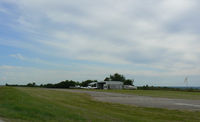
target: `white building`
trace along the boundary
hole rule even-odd
[[[119,81],[100,81],[102,82],[97,82],[96,85],[97,89],[123,89],[123,82]]]
[[[88,87],[86,88],[91,89],[127,89],[132,90],[137,89],[137,87],[132,85],[124,85],[123,82],[119,81],[103,81],[99,82],[94,82],[90,83]]]

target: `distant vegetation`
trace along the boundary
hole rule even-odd
[[[142,90],[161,90],[176,91],[183,91],[196,92],[200,92],[200,89],[198,89],[187,87],[189,88],[185,87],[181,88],[180,86],[180,88],[176,87],[178,88],[166,87],[152,86],[144,85],[146,86],[137,87],[137,89]]]
[[[62,81],[58,83],[52,84],[52,83],[37,85],[35,82],[29,83],[26,85],[10,84],[6,84],[6,86],[14,86],[29,87],[38,87],[53,88],[75,88],[75,86],[78,86],[87,87],[90,83],[95,82],[99,82],[96,80],[86,80],[81,82],[81,83],[76,81],[70,80],[64,80],[66,81]],[[106,81],[121,81],[126,85],[131,85],[133,84],[133,80],[127,79],[122,75],[117,73],[113,74],[115,75],[110,75],[110,77],[106,77],[105,80]]]
[[[105,78],[104,81],[121,81],[125,84],[123,85],[133,85],[134,80],[128,79],[126,79],[123,75],[116,73],[114,75],[110,75],[110,76]]]
[[[52,88],[67,88],[76,87],[74,86],[79,85],[79,83],[71,80],[69,81],[70,80],[65,80],[67,81],[63,81],[55,84],[49,84],[51,83],[48,84],[40,85],[41,87]]]
[[[66,81],[62,81],[58,83],[53,84],[51,83],[38,85],[34,82],[29,83],[25,85],[11,84],[6,84],[6,86],[12,86],[29,87],[36,87],[53,88],[74,88],[87,87],[90,83],[95,82],[99,82],[96,80],[86,80],[81,82],[70,80],[64,80]],[[145,85],[143,86],[137,87],[137,89],[142,90],[159,90],[182,91],[196,92],[200,92],[200,89],[190,88],[179,88],[165,87],[151,86]],[[124,85],[133,85],[134,81],[134,80],[124,78],[126,77],[122,75],[123,74],[116,73],[112,75],[109,75],[111,76],[105,78],[104,81],[120,81],[124,83]]]

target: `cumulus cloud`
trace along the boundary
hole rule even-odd
[[[17,25],[11,26],[25,34],[26,40],[16,41],[16,44],[22,48],[27,48],[32,51],[54,57],[60,57],[68,59],[101,63],[118,65],[117,68],[123,68],[123,66],[128,66],[134,69],[137,68],[134,74],[154,75],[159,73],[160,70],[164,71],[163,75],[199,75],[200,69],[197,62],[200,62],[200,51],[198,42],[200,38],[197,27],[200,27],[199,23],[196,22],[200,20],[199,15],[199,6],[200,2],[197,0],[164,0],[160,1],[154,0],[143,1],[139,0],[126,0],[122,1],[118,0],[86,0],[78,1],[69,0],[65,1],[61,0],[20,0],[16,1],[9,1],[10,4],[16,7],[17,15],[17,19],[13,22]],[[24,60],[22,55],[17,54],[11,56]],[[130,72],[125,68],[127,72]],[[17,44],[19,41],[20,45]]]

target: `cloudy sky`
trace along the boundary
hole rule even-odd
[[[184,79],[187,75],[189,79],[189,85],[194,86],[200,86],[200,4],[199,0],[0,0],[0,84],[10,83],[15,83],[22,84],[34,81],[39,84],[49,82],[53,83],[68,79],[82,81],[88,79],[93,79],[102,80],[109,75],[117,72],[122,74],[131,79],[135,79],[135,85],[145,85],[178,86],[184,86]]]

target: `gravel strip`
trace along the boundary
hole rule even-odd
[[[117,103],[130,105],[142,107],[162,108],[163,108],[179,110],[185,110],[200,111],[200,100],[195,100],[177,99],[163,98],[144,96],[132,95],[116,93],[101,92],[93,91],[80,90],[66,89],[51,89],[54,90],[58,90],[71,92],[86,93],[93,97],[96,101],[97,100],[105,102]]]

